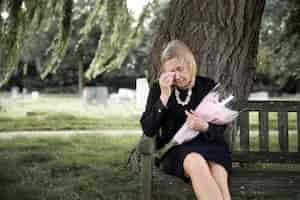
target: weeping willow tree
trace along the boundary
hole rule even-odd
[[[87,78],[94,78],[98,75],[102,73],[116,68],[120,66],[124,61],[128,54],[129,49],[137,46],[141,41],[143,37],[143,23],[148,15],[149,17],[150,5],[151,4],[147,4],[144,9],[135,26],[136,27],[132,27],[130,16],[127,8],[125,0],[118,6],[119,2],[115,1],[107,1],[107,10],[111,11],[106,13],[106,17],[107,21],[102,24],[101,29],[103,32],[98,44],[98,47],[94,58],[87,73]]]
[[[0,42],[1,40],[0,64],[1,68],[0,75],[0,86],[7,82],[13,73],[18,69],[20,60],[20,54],[25,41],[23,39],[26,31],[40,31],[50,26],[55,21],[53,18],[54,14],[58,14],[59,18],[59,30],[56,35],[46,53],[52,56],[49,62],[44,64],[44,70],[41,70],[41,76],[44,77],[49,73],[56,69],[64,55],[68,44],[68,40],[71,28],[72,10],[73,4],[73,0],[64,0],[60,1],[50,0],[51,1],[39,0],[35,1],[29,0],[1,0],[1,13],[7,13],[7,18],[2,20],[0,24],[1,34]]]
[[[49,73],[55,73],[62,63],[69,45],[72,28],[72,20],[78,16],[74,15],[77,3],[79,4],[83,2],[72,0],[38,0],[34,1],[30,0],[0,0],[0,14],[7,13],[7,18],[0,17],[0,40],[1,44],[0,55],[0,87],[9,80],[13,73],[21,68],[26,72],[28,65],[20,66],[20,54],[24,49],[24,45],[27,41],[23,39],[26,32],[42,32],[57,30],[48,47],[43,51],[44,62],[38,65],[38,72],[43,80]],[[150,14],[156,1],[150,2],[144,6],[142,13],[137,20],[133,18],[127,6],[126,0],[119,1],[99,0],[89,1],[95,3],[90,8],[89,13],[84,26],[78,30],[80,36],[76,44],[74,52],[79,51],[82,45],[88,38],[89,33],[95,28],[99,28],[101,33],[98,42],[98,46],[89,68],[86,72],[86,77],[90,79],[94,78],[103,73],[120,67],[128,55],[129,50],[139,45],[142,40],[144,31],[144,23]],[[80,16],[83,13],[78,12]]]

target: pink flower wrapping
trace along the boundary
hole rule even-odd
[[[226,106],[234,97],[231,95],[227,95],[225,99],[224,97],[221,101],[220,95],[221,93],[219,90],[220,86],[219,84],[213,88],[202,100],[198,106],[196,107],[195,112],[198,115],[207,122],[209,122],[213,124],[222,125],[227,124],[231,122],[237,117],[239,112],[226,107]],[[183,126],[179,129],[173,138],[173,142],[174,140],[177,144],[181,144],[184,142],[192,140],[195,137],[199,134],[199,132],[188,127],[186,121]]]

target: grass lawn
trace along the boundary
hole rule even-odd
[[[87,105],[83,104],[79,96],[74,95],[52,94],[42,94],[38,100],[32,100],[29,95],[22,98],[13,99],[9,97],[9,94],[5,93],[0,93],[0,104],[2,111],[0,108],[0,131],[31,131],[42,130],[86,130],[119,129],[139,129],[139,112],[135,109],[135,104],[131,102],[113,103],[108,102],[106,105]]]
[[[67,200],[125,200],[131,200],[140,199],[141,184],[138,174],[130,170],[126,165],[127,159],[130,151],[139,140],[139,136],[110,136],[88,135],[81,135],[69,137],[42,137],[24,138],[20,137],[8,140],[0,140],[0,199],[3,200]],[[279,151],[275,135],[270,138],[271,151]],[[258,139],[252,136],[250,146],[254,151],[258,145]],[[296,150],[296,143],[290,143],[290,150]],[[278,165],[274,166],[268,165],[268,167],[282,168],[287,166]],[[296,140],[296,135],[292,135],[291,140]]]
[[[36,100],[32,100],[30,96],[26,96],[15,99],[11,98],[8,93],[0,93],[0,106],[3,108],[0,111],[0,131],[24,131],[49,130],[88,130],[111,129],[140,129],[139,119],[142,112],[136,109],[134,102],[127,102],[117,103],[109,102],[105,105],[101,105],[92,106],[83,104],[79,96],[68,94],[43,94]],[[250,127],[252,130],[258,128],[258,112],[250,112]],[[277,113],[270,112],[269,115],[269,129],[277,129]],[[289,129],[295,129],[297,120],[296,113],[289,113]]]
[[[21,115],[12,116],[0,112],[0,131],[26,131],[49,130],[91,130],[114,129],[140,129],[139,117],[134,115],[125,116],[119,115],[109,115],[105,117],[101,118],[94,116],[77,116],[72,114],[61,112],[27,112],[27,116],[19,116]],[[253,111],[250,115],[250,128],[253,130],[258,129],[258,113]],[[277,129],[277,113],[269,113],[269,129]],[[288,113],[289,123],[289,129],[296,129],[297,118],[296,113]]]
[[[10,140],[0,140],[0,200],[19,200],[23,199],[38,200],[49,199],[62,200],[127,200],[139,199],[140,185],[138,175],[128,169],[126,165],[128,155],[133,146],[137,143],[139,136],[112,137],[108,136],[97,136],[93,135],[85,136],[81,135],[68,138],[18,138]]]
[[[10,117],[0,113],[0,131],[30,131],[47,130],[51,131],[60,130],[98,130],[111,129],[109,130],[118,129],[140,129],[139,118],[132,116],[125,117],[109,116],[105,118],[87,117],[79,117],[72,115],[64,113],[34,113],[27,116]]]

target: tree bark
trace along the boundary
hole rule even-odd
[[[179,39],[185,42],[191,49],[195,56],[198,67],[198,74],[213,78],[216,81],[222,81],[233,93],[239,99],[246,99],[250,92],[255,75],[257,60],[256,61],[258,45],[260,25],[265,3],[265,0],[171,0],[166,20],[162,23],[151,53],[151,61],[149,71],[149,78],[151,82],[156,79],[159,65],[160,54],[167,43],[173,39]]]
[[[79,95],[82,95],[83,91],[84,83],[84,67],[82,62],[79,62],[78,71],[78,91]]]

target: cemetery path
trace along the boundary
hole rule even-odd
[[[0,140],[3,139],[13,139],[17,137],[52,137],[50,136],[59,137],[67,137],[79,135],[107,135],[112,136],[133,135],[142,135],[142,130],[138,130],[136,129],[134,130],[72,130],[52,131],[18,131],[4,132],[0,132]],[[255,137],[259,136],[258,135],[258,131],[251,131],[250,133],[250,137],[254,136]],[[277,130],[270,130],[270,134],[275,136],[279,134]],[[289,130],[289,134],[295,134],[298,133],[294,130]]]
[[[66,130],[64,131],[26,131],[6,132],[0,132],[0,139],[13,139],[17,137],[52,137],[50,136],[59,137],[68,137],[78,135],[107,135],[112,136],[133,135],[142,135],[142,131],[140,130],[80,130]]]

